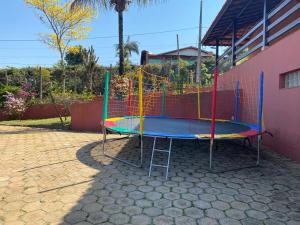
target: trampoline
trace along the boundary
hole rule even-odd
[[[140,68],[137,72],[136,76],[132,76],[128,81],[124,81],[123,77],[117,77],[110,81],[110,73],[106,71],[105,82],[105,89],[103,105],[102,125],[103,131],[103,154],[109,157],[123,162],[136,167],[141,167],[143,164],[143,137],[148,137],[153,138],[152,152],[150,162],[149,175],[151,177],[152,167],[160,167],[166,169],[166,180],[168,177],[173,139],[210,140],[209,155],[209,167],[212,168],[212,163],[214,142],[219,140],[246,139],[250,142],[250,137],[257,136],[257,158],[256,165],[259,164],[261,137],[264,132],[263,123],[263,73],[261,73],[259,81],[259,91],[256,95],[252,89],[248,99],[246,93],[241,92],[238,81],[228,89],[226,89],[235,104],[231,106],[227,103],[228,99],[224,97],[225,105],[232,110],[232,120],[218,119],[216,111],[217,107],[217,84],[218,72],[215,70],[214,79],[214,85],[211,91],[211,113],[208,119],[201,118],[200,89],[199,85],[196,92],[191,92],[187,89],[175,90],[184,86],[173,84],[162,77],[147,73]],[[139,136],[139,164],[108,154],[105,149],[105,142],[114,140],[106,140],[107,131],[124,135],[121,139],[135,136]],[[247,108],[251,109],[251,112],[246,112],[247,115],[253,115],[252,120],[242,119],[238,118],[240,113],[239,108],[244,109],[248,107],[245,104],[252,104]],[[157,153],[167,154],[167,160],[166,164],[156,164],[154,158]],[[164,149],[157,148],[157,140],[164,139],[169,141],[168,148]],[[181,114],[177,116],[176,111],[177,109]],[[245,84],[249,86],[249,82]],[[244,104],[240,104],[242,100]],[[189,114],[189,111],[194,112]]]
[[[151,116],[147,116],[143,118],[143,136],[150,137],[172,138],[177,139],[210,139],[211,135],[211,119],[180,119],[164,117]],[[227,120],[216,120],[215,135],[215,139],[230,139],[245,138],[259,134],[256,125],[244,124]],[[140,128],[140,117],[135,117],[126,116],[122,117],[111,118],[107,119],[105,123],[105,127],[109,130],[116,133],[127,134],[139,134]]]

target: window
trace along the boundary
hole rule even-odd
[[[282,74],[282,83],[281,88],[287,88],[300,87],[300,69],[298,69],[298,70],[286,73],[287,74]]]

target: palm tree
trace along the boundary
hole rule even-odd
[[[108,9],[113,7],[118,14],[118,19],[119,39],[119,74],[122,75],[124,74],[124,62],[123,31],[123,13],[129,5],[130,3],[134,3],[141,6],[149,4],[149,3],[162,1],[164,0],[73,0],[72,6],[86,6],[88,5],[93,7],[94,8],[99,8],[97,7]]]
[[[139,54],[139,49],[138,42],[134,41],[130,41],[130,37],[128,36],[126,43],[124,45],[123,50],[124,58],[126,61],[130,61],[129,60],[133,52],[134,53]],[[117,43],[116,48],[117,55],[120,55],[120,47]]]

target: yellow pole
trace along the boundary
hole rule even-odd
[[[139,68],[137,74],[138,72],[139,88],[139,107],[140,123],[140,135],[144,134],[143,133],[143,88],[142,90],[143,86],[143,81],[142,70],[143,69]]]
[[[200,100],[200,96],[201,98],[200,93],[200,83],[197,84],[197,88],[198,92],[197,90],[198,95],[197,93],[198,101],[197,100],[198,104],[198,119],[202,118],[201,117],[201,113],[200,109],[201,111]]]

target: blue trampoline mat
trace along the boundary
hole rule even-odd
[[[178,119],[163,117],[143,117],[143,136],[160,137],[165,137],[194,139],[201,138],[205,139],[210,138],[211,128],[211,121],[206,119],[195,120],[193,119]],[[243,138],[249,136],[257,135],[257,130],[255,126],[247,124],[238,123],[226,120],[217,120],[215,130],[216,138]],[[140,117],[122,117],[120,118],[113,118],[107,119],[105,125],[109,130],[120,133],[133,134],[139,134],[140,130]]]

